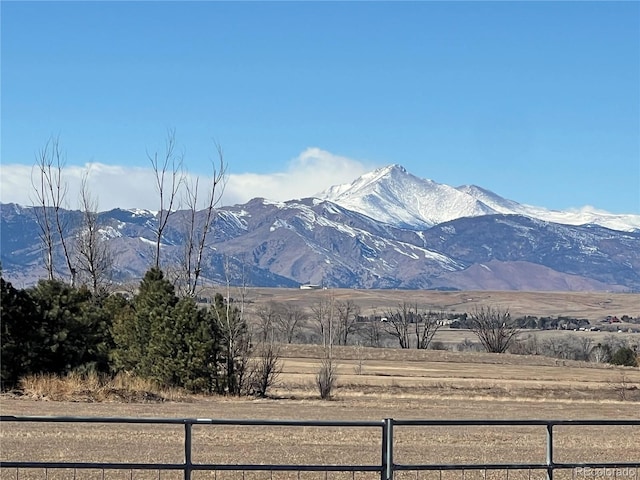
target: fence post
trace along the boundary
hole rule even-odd
[[[192,462],[191,452],[192,436],[192,425],[188,419],[185,422],[185,438],[184,443],[185,453],[184,476],[184,480],[191,480]]]
[[[549,422],[546,426],[547,433],[546,436],[547,445],[546,448],[546,454],[547,476],[547,480],[553,480],[554,471],[553,452],[553,423]]]
[[[393,480],[394,465],[393,460],[393,419],[389,418],[385,418],[383,423],[382,440],[382,465],[381,480]]]

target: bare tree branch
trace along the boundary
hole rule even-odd
[[[386,315],[386,320],[384,323],[385,331],[397,339],[401,348],[406,349],[410,348],[409,326],[416,321],[417,311],[417,305],[411,305],[404,301],[395,311],[388,311]]]
[[[355,333],[358,327],[358,317],[360,313],[360,307],[351,300],[347,300],[343,302],[336,302],[336,311],[338,319],[338,344],[343,345],[347,345],[348,343],[349,336]]]
[[[330,352],[335,341],[338,331],[336,327],[335,308],[335,301],[333,292],[330,292],[327,299],[324,292],[322,292],[319,299],[311,306],[312,313],[312,317],[321,339],[323,347]]]
[[[426,349],[428,348],[437,332],[441,327],[445,316],[444,312],[434,312],[430,310],[420,315],[419,315],[415,322],[416,348],[419,349]]]
[[[225,387],[228,393],[236,395],[241,394],[245,386],[248,367],[251,351],[251,343],[250,334],[245,317],[246,295],[246,288],[243,284],[239,291],[240,300],[231,299],[231,284],[228,259],[225,266],[226,282],[226,295],[216,294],[216,305],[214,311],[221,336],[221,342],[223,346]]]
[[[183,156],[178,156],[175,152],[175,130],[170,130],[167,135],[164,155],[160,158],[157,152],[152,155],[147,153],[147,155],[152,167],[156,181],[156,188],[159,195],[159,204],[160,208],[157,215],[156,242],[156,248],[154,262],[154,267],[160,269],[160,253],[162,238],[170,216],[174,213],[175,204],[179,190],[184,180],[183,165]]]
[[[185,182],[185,201],[188,211],[186,232],[184,267],[184,274],[186,281],[186,294],[192,297],[196,295],[197,284],[200,277],[205,246],[215,215],[215,209],[219,203],[223,194],[227,179],[223,153],[221,146],[215,143],[218,159],[218,163],[211,161],[212,173],[206,204],[204,208],[204,218],[202,222],[198,223],[198,207],[199,177],[191,182]]]
[[[281,323],[281,318],[283,314],[282,309],[279,305],[272,301],[268,302],[268,303],[257,308],[255,312],[258,322],[259,336],[259,340],[264,343],[269,342],[273,342],[275,339],[275,334],[276,326]]]
[[[39,208],[35,210],[40,229],[40,236],[45,252],[45,266],[47,270],[49,279],[54,279],[54,248],[55,244],[53,230],[55,229],[61,245],[71,280],[71,286],[75,285],[76,270],[73,264],[66,237],[67,223],[63,216],[63,208],[68,188],[62,177],[65,161],[57,138],[50,138],[36,157],[36,163],[34,167],[36,180],[34,180],[34,171],[32,170],[32,183]]]
[[[484,307],[475,307],[475,310],[469,315],[470,328],[477,336],[480,341],[487,352],[496,353],[504,353],[508,348],[512,342],[520,332],[515,323],[512,319],[508,310],[501,310],[500,308]]]
[[[93,294],[98,295],[106,293],[109,273],[113,264],[113,259],[107,241],[100,236],[98,217],[98,201],[90,194],[87,183],[89,172],[87,171],[82,175],[79,201],[82,213],[82,225],[76,241],[78,270],[81,280],[87,280]]]
[[[308,316],[302,308],[292,305],[286,305],[283,312],[276,319],[280,333],[288,344],[292,343],[296,335],[300,329],[307,320]]]
[[[53,280],[55,268],[53,252],[54,248],[53,227],[50,209],[50,200],[46,186],[49,161],[49,155],[48,151],[51,140],[49,140],[43,149],[36,155],[36,162],[32,169],[31,180],[35,198],[34,204],[39,207],[34,209],[38,226],[40,227],[39,236],[42,243],[44,261],[47,274],[49,280]]]

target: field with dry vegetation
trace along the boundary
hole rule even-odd
[[[637,419],[640,405],[640,369],[527,356],[349,347],[335,347],[333,353],[338,369],[337,387],[331,401],[319,400],[315,380],[322,352],[321,347],[300,345],[282,346],[282,371],[269,399],[188,396],[176,391],[154,391],[152,385],[136,384],[123,378],[107,383],[76,376],[64,382],[50,378],[31,379],[23,384],[23,395],[4,395],[1,401],[2,415],[61,415],[196,418],[342,420],[421,419]],[[184,459],[182,426],[82,424],[35,424],[2,422],[2,460],[57,460],[139,462],[180,462]],[[378,429],[200,426],[194,427],[193,461],[217,463],[378,463],[380,454],[380,433]],[[484,427],[397,427],[395,460],[399,463],[544,462],[545,432],[543,427],[488,428]],[[557,427],[556,456],[557,461],[640,461],[639,427]],[[49,471],[46,478],[100,478],[101,472],[59,472]],[[108,478],[158,478],[158,472],[111,472]],[[240,474],[217,472],[220,478],[272,478],[267,474]],[[23,471],[18,478],[45,478],[42,471]],[[332,478],[359,478],[366,474],[330,474]],[[2,471],[2,479],[17,478],[15,470]],[[179,473],[164,472],[160,478],[180,478]],[[415,478],[416,472],[401,474],[397,478]],[[306,472],[301,478],[325,478]],[[199,472],[192,478],[215,478]],[[431,478],[428,473],[421,473],[417,478]],[[520,472],[523,480],[532,473]]]
[[[260,305],[270,302],[293,304],[307,309],[322,296],[331,295],[337,301],[352,300],[362,308],[362,313],[368,315],[376,313],[381,314],[390,309],[394,309],[401,303],[405,302],[418,305],[422,308],[452,312],[469,312],[478,307],[498,307],[509,310],[513,316],[535,315],[540,316],[566,316],[588,319],[593,323],[609,315],[618,316],[628,315],[636,318],[640,317],[640,294],[624,294],[604,292],[528,292],[506,291],[461,291],[387,290],[334,289],[328,290],[311,290],[272,288],[250,288],[246,293],[247,300],[253,304]],[[207,294],[213,295],[213,290]]]

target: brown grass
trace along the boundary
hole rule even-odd
[[[19,398],[4,395],[1,400],[2,415],[75,415],[144,417],[380,420],[384,418],[479,419],[611,419],[638,418],[639,405],[640,370],[572,362],[559,363],[547,358],[446,352],[335,348],[334,355],[339,366],[336,392],[333,401],[320,401],[313,381],[321,355],[311,346],[287,346],[284,350],[284,369],[272,399],[260,399],[217,397],[191,397],[189,402],[166,401],[154,404],[136,398],[121,404],[104,394],[106,401],[98,402],[86,390],[106,388],[99,378],[67,379],[67,383],[76,383],[74,401],[39,401],[56,397],[41,386],[31,385],[32,393]],[[2,460],[60,460],[154,462],[181,462],[183,458],[183,427],[166,426],[87,424],[1,423]],[[228,427],[198,426],[194,428],[194,461],[221,463],[377,463],[380,455],[380,431],[376,429]],[[440,428],[396,427],[396,462],[478,462],[544,461],[544,427],[495,428],[477,427]],[[561,461],[640,461],[640,431],[625,427],[557,427],[556,460]],[[158,478],[157,472],[116,475],[113,471],[107,478]],[[271,480],[268,474],[241,477],[219,473],[217,479]],[[77,473],[49,472],[47,478],[91,478]],[[63,390],[53,378],[39,378],[42,385]],[[44,478],[42,471],[21,472],[19,478]],[[331,480],[361,479],[366,475],[331,475]],[[302,474],[301,480],[323,480],[325,475]],[[0,478],[16,478],[15,471],[1,471]],[[425,473],[411,479],[440,480]],[[627,396],[622,402],[618,391],[624,386]],[[526,472],[510,478],[529,480]],[[161,478],[180,478],[179,474],[162,474]],[[215,477],[197,474],[194,479]],[[464,479],[476,480],[470,472]],[[273,474],[276,480],[290,478]],[[354,370],[359,364],[362,370],[358,375]]]
[[[533,315],[538,317],[547,316],[556,317],[560,315],[578,318],[585,318],[593,322],[610,315],[620,316],[627,315],[636,318],[640,318],[640,294],[599,292],[527,292],[505,291],[461,291],[449,292],[414,290],[368,290],[350,289],[308,290],[277,288],[250,288],[247,293],[247,300],[255,305],[260,305],[270,301],[297,305],[307,309],[324,296],[331,295],[337,301],[351,300],[362,308],[362,314],[381,313],[396,308],[400,303],[407,302],[426,308],[451,312],[469,312],[478,307],[498,307],[509,310],[513,316]]]
[[[123,373],[118,374],[114,377],[94,373],[84,374],[71,373],[63,377],[51,374],[43,374],[29,375],[21,379],[19,383],[19,390],[13,394],[36,400],[55,401],[100,402],[120,402],[124,403],[137,402],[185,401],[191,398],[188,394],[179,389],[164,388],[149,380],[136,377]]]

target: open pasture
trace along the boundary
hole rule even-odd
[[[640,409],[640,370],[524,356],[345,347],[333,349],[338,369],[338,385],[332,401],[319,401],[314,384],[320,356],[319,347],[299,345],[283,347],[283,371],[270,399],[194,397],[184,402],[143,403],[97,403],[40,401],[3,396],[2,415],[62,415],[140,417],[332,420],[431,419],[637,419]],[[381,442],[379,429],[296,427],[248,427],[195,425],[193,447],[195,462],[230,463],[378,463],[380,456]],[[2,460],[54,460],[152,462],[180,462],[183,458],[183,429],[179,426],[2,423]],[[515,427],[396,427],[395,458],[397,463],[545,462],[545,428],[523,426]],[[594,461],[605,462],[640,461],[639,427],[556,427],[556,461]],[[217,472],[220,479],[289,478],[283,474]],[[50,471],[47,478],[87,478],[88,472],[67,473]],[[397,474],[399,479],[439,479],[426,472]],[[107,478],[158,478],[158,472],[142,472],[120,477],[115,473]],[[330,479],[362,478],[367,474],[335,474]],[[44,478],[41,472],[27,471],[18,478]],[[513,472],[510,478],[528,480],[528,472]],[[304,472],[299,478],[319,480],[326,477]],[[179,472],[163,472],[161,478],[180,478]],[[15,471],[2,471],[2,479],[15,478]],[[443,474],[444,480],[460,479],[460,474]],[[215,478],[200,471],[193,478]],[[490,472],[492,477],[504,479],[504,472]],[[558,472],[557,478],[569,478],[570,472]],[[476,478],[472,471],[464,479]]]
[[[383,317],[397,312],[400,306],[406,303],[420,311],[432,311],[456,314],[469,313],[481,308],[507,310],[514,318],[528,316],[556,318],[563,317],[589,320],[591,325],[603,329],[602,331],[544,330],[523,330],[519,336],[523,340],[534,339],[541,344],[548,341],[554,342],[561,337],[567,337],[579,343],[592,345],[625,342],[631,345],[640,345],[640,323],[628,323],[602,324],[601,320],[608,316],[640,318],[640,294],[620,294],[604,292],[526,292],[504,291],[457,291],[453,292],[406,290],[310,289],[252,288],[243,293],[249,315],[255,322],[256,312],[268,304],[296,306],[308,314],[303,337],[307,342],[317,341],[317,321],[314,317],[313,308],[321,302],[351,302],[358,307],[361,315]],[[450,351],[479,342],[477,338],[470,330],[444,327],[438,331],[433,340]],[[352,335],[351,342],[370,345],[366,332],[372,329],[363,321],[359,326],[359,334]],[[381,345],[397,347],[398,341],[386,332],[384,325],[378,325],[381,336]]]
[[[531,315],[540,317],[547,316],[553,317],[562,316],[587,319],[593,323],[609,315],[620,317],[626,315],[636,318],[640,317],[640,293],[580,292],[530,292],[508,291],[456,291],[392,290],[333,289],[325,290],[310,290],[275,288],[248,288],[246,294],[247,301],[255,305],[261,305],[270,301],[281,303],[294,304],[307,309],[320,299],[331,296],[337,301],[352,301],[361,307],[363,315],[383,314],[387,311],[396,309],[401,303],[417,304],[419,308],[461,313],[470,312],[477,307],[498,307],[509,310],[513,317]],[[231,291],[232,297],[237,292]]]

